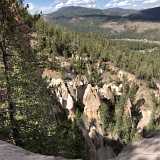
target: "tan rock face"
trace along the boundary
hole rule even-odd
[[[113,100],[114,98],[114,96],[111,90],[111,86],[110,88],[109,86],[105,84],[102,86],[104,87],[99,90],[100,94],[101,97],[104,98],[108,99],[109,100]]]
[[[69,90],[72,96],[76,101],[80,101],[82,104],[83,100],[83,96],[86,88],[86,86],[88,83],[88,81],[86,77],[82,75],[81,76],[77,75],[76,78],[71,81],[67,83],[68,87]]]
[[[132,112],[131,114],[132,106],[130,98],[128,98],[127,102],[124,108],[125,110],[124,109],[125,114],[129,116],[130,117],[132,117]]]
[[[75,118],[74,106],[74,102],[73,99],[69,93],[68,95],[66,107],[68,109],[69,113],[68,118],[72,120],[73,122]]]
[[[62,77],[60,73],[50,69],[45,68],[43,71],[42,76],[42,78],[53,79],[51,78],[57,79]]]
[[[137,126],[138,132],[142,132],[145,127],[149,124],[151,120],[152,112],[151,110],[146,109],[144,105],[143,105],[139,108],[141,108],[142,116],[142,118],[139,122]]]
[[[85,106],[85,110],[92,111],[98,111],[99,108],[101,104],[100,101],[99,97],[95,88],[90,85],[92,84],[88,84],[88,85],[85,91],[83,98],[83,103]]]
[[[68,118],[72,120],[72,122],[75,118],[75,113],[74,100],[79,101],[82,103],[83,99],[83,96],[86,88],[85,86],[88,82],[86,77],[84,76],[78,76],[74,79],[72,81],[68,81],[65,85],[65,83],[62,79],[57,77],[56,75],[54,78],[54,73],[56,73],[49,70],[45,70],[43,74],[43,78],[48,77],[46,78],[50,78],[49,83],[49,88],[51,88],[53,92],[55,92],[58,99],[63,108],[66,108],[69,112]]]
[[[86,128],[90,129],[91,126],[95,126],[96,128],[96,132],[99,134],[103,135],[103,133],[101,125],[101,120],[99,110],[101,104],[100,99],[98,95],[97,89],[96,88],[91,86],[91,84],[88,84],[88,85],[85,91],[83,98],[83,103],[85,107],[84,108],[84,122],[86,126]]]
[[[49,84],[49,87],[53,87],[54,92],[55,90],[56,95],[59,100],[61,104],[61,105],[65,105],[63,103],[63,101],[61,103],[61,100],[65,100],[66,101],[67,101],[68,95],[69,94],[66,86],[65,85],[63,80],[61,79],[56,79],[52,78]],[[66,106],[63,106],[63,108],[64,107]]]
[[[72,83],[73,81],[73,86],[76,87],[88,84],[88,81],[86,77],[82,75],[76,75],[78,76],[74,79],[73,79]]]
[[[122,91],[123,85],[121,84],[117,85],[115,84],[117,83],[113,82],[106,85],[107,88],[110,88],[112,93],[117,96],[121,96],[122,95]]]
[[[136,94],[135,103],[137,106],[138,107],[140,108],[140,112],[142,113],[142,118],[139,122],[137,126],[138,132],[139,132],[143,131],[144,127],[148,126],[149,122],[150,122],[153,109],[153,99],[151,91],[146,88],[147,87],[141,86],[140,86]]]
[[[85,91],[83,98],[83,104],[85,105],[84,112],[86,116],[90,119],[92,119],[96,118],[95,115],[97,112],[101,104],[100,101],[100,99],[97,93],[96,89],[89,84],[88,85]]]
[[[145,101],[145,106],[151,108],[153,107],[153,101],[152,94],[151,90],[150,90],[145,86],[140,86],[136,94],[135,101],[136,102],[141,99],[144,99]]]
[[[114,90],[115,95],[120,96],[122,96],[122,91],[123,85],[121,83],[118,87],[116,86],[115,85],[113,92]]]
[[[62,106],[62,107],[67,109],[69,113],[68,118],[72,120],[73,121],[75,117],[75,112],[73,111],[75,111],[74,107],[74,103],[73,99],[68,90],[68,89],[65,84],[63,80],[61,79],[53,79],[52,77],[51,83],[50,81],[49,87],[52,87],[54,92],[56,93],[57,98]]]
[[[124,81],[125,79],[129,82],[131,82],[131,83],[136,81],[136,79],[135,75],[129,73],[121,70],[117,73],[117,75],[120,81]]]

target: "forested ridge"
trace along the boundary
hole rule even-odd
[[[99,153],[99,148],[104,150],[107,144],[112,148],[116,155],[120,152],[123,146],[140,139],[147,133],[159,131],[160,127],[159,116],[160,105],[159,98],[160,60],[160,44],[137,41],[134,42],[110,39],[102,32],[95,33],[91,32],[77,32],[65,28],[56,24],[45,22],[40,15],[31,16],[27,10],[28,6],[24,6],[23,1],[11,0],[2,0],[0,3],[0,140],[4,140],[36,153],[47,155],[63,156],[67,158],[78,158],[95,160],[95,158]],[[89,102],[85,102],[88,97],[92,98],[96,97],[95,105],[99,107],[96,111],[96,115],[91,115],[95,118],[88,122],[84,112],[90,107]],[[69,83],[80,83],[79,88],[75,91],[76,98],[69,87]],[[150,122],[146,121],[148,126],[144,126],[140,123],[145,113],[150,117]],[[62,106],[73,98],[74,108],[64,107]],[[106,97],[101,95],[107,83],[109,90]],[[83,90],[83,103],[78,96],[78,89]],[[122,79],[117,79],[117,75],[122,71],[126,74]],[[131,74],[135,81],[133,85],[126,77]],[[95,132],[96,139],[90,137],[91,131]],[[103,75],[107,72],[107,80],[103,82]],[[63,93],[66,94],[70,99],[63,99]],[[60,83],[55,77],[61,75]],[[76,76],[80,76],[77,82],[74,81]],[[129,116],[126,112],[126,103],[128,108]],[[103,136],[99,135],[103,129]],[[140,96],[139,90],[144,93]],[[142,127],[140,133],[138,126]],[[158,99],[153,93],[157,93]],[[115,88],[112,91],[112,84]],[[48,76],[43,77],[44,73]],[[145,111],[144,106],[147,107]]]

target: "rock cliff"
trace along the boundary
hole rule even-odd
[[[90,160],[103,160],[116,157],[111,147],[105,144],[104,138],[108,134],[108,138],[120,139],[120,135],[116,135],[112,136],[104,130],[102,119],[100,112],[102,106],[104,102],[111,103],[109,110],[116,110],[112,112],[117,112],[115,106],[116,108],[117,99],[121,99],[124,100],[124,104],[122,103],[120,104],[123,110],[121,110],[122,114],[122,120],[129,118],[131,121],[131,127],[136,129],[135,134],[139,134],[142,135],[144,130],[150,123],[152,119],[152,114],[154,110],[153,97],[159,98],[159,82],[156,83],[157,87],[156,89],[149,88],[146,82],[137,79],[134,75],[115,67],[110,63],[106,63],[107,71],[103,70],[100,75],[102,78],[103,86],[98,86],[91,84],[85,75],[74,75],[72,79],[64,79],[57,73],[58,76],[53,75],[57,72],[45,69],[42,76],[43,78],[47,78],[48,88],[55,94],[61,105],[68,113],[68,119],[75,121],[76,118],[77,104],[79,104],[81,108],[81,115],[82,125],[78,125],[89,147]],[[130,95],[134,86],[136,86],[136,90],[132,98]],[[133,113],[136,112],[141,116],[137,117],[133,117],[137,114]],[[120,110],[120,106],[118,106],[118,110]],[[145,140],[148,146],[147,140]],[[127,89],[127,94],[125,93]],[[110,114],[106,116],[111,116]],[[142,146],[141,144],[138,145]]]

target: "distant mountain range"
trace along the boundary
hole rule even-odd
[[[141,20],[148,21],[160,21],[160,7],[155,7],[157,8],[153,8],[142,10],[139,12],[134,14],[130,14],[129,17],[129,19]]]
[[[125,33],[133,35],[136,39],[137,35],[133,33],[144,33],[143,35],[146,35],[147,30],[147,34],[150,38],[153,34],[153,30],[156,37],[157,31],[158,29],[160,33],[160,7],[142,10],[136,10],[117,8],[112,8],[103,10],[99,9],[88,8],[71,6],[70,7],[66,7],[62,8],[55,12],[49,14],[43,15],[44,19],[50,23],[59,24],[73,30],[81,32],[102,32],[107,33],[110,35],[115,35],[119,34],[120,37],[123,36],[123,38]],[[143,36],[141,35],[140,35],[141,38]]]
[[[134,10],[118,8],[111,8],[103,10],[99,9],[88,8],[71,6],[69,7],[64,7],[55,12],[45,15],[44,16],[46,19],[51,20],[61,20],[66,19],[68,20],[74,18],[92,18],[92,17],[96,18],[100,18],[103,20],[114,19],[121,20],[119,19],[136,20],[155,21],[160,21],[160,7],[153,8],[149,9],[141,10]]]

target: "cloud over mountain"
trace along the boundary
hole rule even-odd
[[[125,8],[140,9],[142,9],[147,8],[160,6],[160,0],[108,0],[110,1],[106,0],[106,4],[105,7],[108,8],[120,7]]]
[[[96,6],[96,0],[53,0],[53,3],[49,6],[39,6],[32,4],[34,3],[29,3],[29,7],[30,6],[28,10],[29,10],[29,12],[33,14],[38,13],[41,11],[44,13],[48,13],[58,10],[59,8],[71,6],[78,6],[90,8],[95,8]]]
[[[111,8],[118,7],[122,8],[137,9],[141,9],[155,7],[160,6],[160,0],[53,0],[50,5],[46,6],[44,1],[44,6],[39,6],[38,3],[33,5],[32,0],[28,0],[29,2],[30,7],[29,10],[32,14],[37,13],[38,13],[41,11],[44,13],[49,13],[57,10],[60,8],[70,6],[78,6],[90,8],[95,8],[99,6],[104,9],[105,8]]]
[[[54,9],[58,9],[62,7],[73,6],[78,6],[92,8],[96,7],[96,0],[57,0],[53,3]]]

